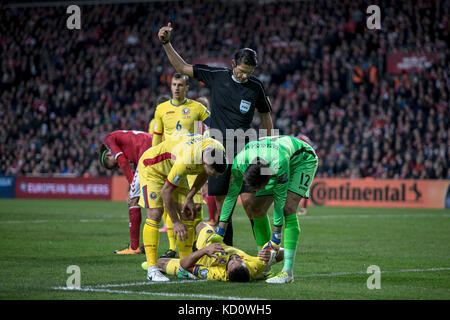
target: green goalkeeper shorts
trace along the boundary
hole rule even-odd
[[[307,153],[303,153],[291,160],[290,165],[290,175],[288,181],[288,190],[294,193],[299,195],[304,198],[309,198],[309,191],[316,173],[318,166],[318,160],[317,156]],[[264,189],[256,193],[256,196],[264,196],[273,195],[273,190],[276,183],[279,183],[275,179],[271,179]]]

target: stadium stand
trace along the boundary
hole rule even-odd
[[[0,69],[0,175],[46,175],[96,176],[113,174],[100,167],[95,152],[104,135],[114,130],[122,129],[147,131],[148,122],[152,118],[157,96],[169,93],[167,81],[174,71],[165,57],[156,35],[159,28],[171,21],[176,30],[173,41],[175,48],[191,63],[196,58],[218,58],[230,60],[233,53],[241,47],[252,47],[258,52],[260,64],[255,73],[266,85],[273,107],[275,126],[283,134],[305,133],[317,145],[320,158],[318,177],[365,177],[415,179],[450,179],[449,155],[450,151],[449,106],[450,71],[449,70],[449,1],[383,1],[382,30],[366,29],[366,3],[362,1],[320,1],[283,2],[282,6],[269,1],[195,1],[171,2],[170,6],[161,2],[82,6],[82,30],[68,30],[65,25],[67,16],[64,6],[23,8],[0,5]],[[387,71],[389,53],[410,53],[435,54],[435,60],[421,70],[392,74]],[[207,94],[207,90],[199,82],[191,81],[190,99]]]

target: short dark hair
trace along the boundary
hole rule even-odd
[[[244,174],[244,181],[251,191],[252,190],[265,186],[268,183],[272,176],[271,174],[267,174],[267,171],[263,171],[270,168],[268,163],[262,158],[256,157],[253,161],[247,168]]]
[[[186,75],[180,74],[182,73],[175,72],[172,77],[174,79],[184,79],[186,84],[187,85],[188,85],[189,77]]]
[[[242,265],[230,271],[228,275],[228,280],[231,282],[249,282],[250,280],[250,274],[248,268]]]
[[[234,54],[234,58],[236,65],[245,64],[247,65],[256,67],[258,63],[257,54],[253,49],[249,48],[243,48],[239,50]]]
[[[213,148],[210,152],[206,152],[205,155],[205,160],[206,164],[210,166],[216,171],[221,174],[222,174],[227,170],[228,166],[228,165],[226,157],[226,153],[222,150],[218,148]]]
[[[170,96],[164,94],[160,96],[159,96],[156,101],[156,105],[158,105],[166,101],[170,100]]]

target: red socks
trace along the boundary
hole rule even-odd
[[[215,216],[217,209],[215,198],[215,196],[208,196],[207,199],[207,203],[209,215],[209,219],[212,220],[216,220],[215,217]]]
[[[139,247],[140,239],[140,231],[142,218],[141,213],[141,208],[138,206],[134,206],[129,208],[129,219],[130,239],[131,249],[135,250]]]

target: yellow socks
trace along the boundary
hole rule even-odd
[[[157,265],[157,253],[159,242],[159,228],[160,222],[147,218],[143,230],[143,240],[148,267],[155,266]]]
[[[188,221],[182,220],[181,222],[186,226],[187,230],[187,239],[183,242],[180,241],[178,237],[176,241],[178,246],[179,254],[180,259],[182,259],[191,253],[195,236],[194,225],[194,221]]]
[[[164,209],[165,214],[167,215],[166,218],[167,234],[169,242],[169,249],[175,251],[176,251],[177,247],[177,243],[175,239],[174,234],[173,225],[171,219]]]

